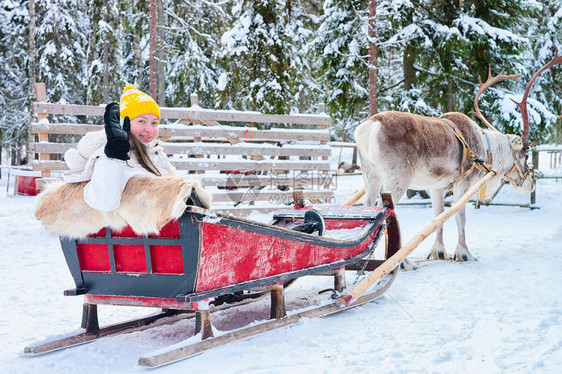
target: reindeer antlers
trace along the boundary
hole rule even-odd
[[[479,98],[484,91],[491,86],[498,82],[503,81],[519,78],[522,75],[503,75],[504,69],[495,77],[492,76],[491,70],[491,66],[489,66],[488,77],[487,81],[483,84],[480,75],[478,78],[480,87],[475,97],[474,101],[474,105],[475,111],[471,112],[484,123],[487,127],[491,129],[500,132],[488,122],[481,113],[479,109],[478,104]]]
[[[535,73],[527,85],[521,102],[519,103],[512,99],[511,99],[520,109],[524,126],[522,140],[528,141],[529,125],[527,106],[527,99],[532,85],[538,76],[548,69],[555,65],[562,63],[562,55],[558,55],[558,48],[554,44],[555,51],[555,55],[552,60]],[[475,111],[470,113],[474,114],[489,128],[498,132],[484,117],[479,110],[478,105],[479,98],[484,91],[489,87],[498,82],[518,78],[522,75],[509,75],[507,76],[503,74],[504,70],[502,70],[498,76],[493,77],[491,73],[491,67],[489,67],[489,72],[487,81],[483,84],[479,76],[479,89],[475,97],[474,102]]]
[[[555,55],[553,59],[539,70],[533,76],[526,87],[523,97],[522,101],[519,103],[512,99],[511,99],[520,109],[522,115],[523,125],[524,125],[523,134],[522,138],[524,142],[528,140],[529,126],[528,114],[527,107],[527,99],[532,85],[538,76],[546,70],[555,65],[562,63],[562,55],[558,55],[558,48],[554,44],[555,51]]]

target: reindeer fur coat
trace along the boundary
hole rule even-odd
[[[49,185],[40,195],[35,215],[48,230],[50,234],[79,238],[98,231],[106,226],[119,230],[128,224],[139,234],[157,233],[169,220],[180,217],[186,207],[186,200],[194,192],[204,208],[210,208],[211,195],[205,191],[198,181],[175,177],[175,169],[169,162],[162,148],[154,141],[147,145],[149,157],[164,177],[156,177],[143,168],[138,161],[134,152],[129,152],[130,160],[126,161],[109,158],[103,152],[106,141],[105,131],[86,134],[80,141],[76,149],[71,149],[65,153],[65,161],[71,170],[62,177],[66,183],[58,182]]]
[[[118,231],[128,225],[138,234],[158,233],[166,223],[181,216],[186,208],[186,201],[192,193],[196,194],[203,207],[209,209],[211,198],[209,193],[205,191],[198,181],[177,177],[153,177],[137,176],[129,180],[122,194],[120,207],[112,211],[100,211],[89,206],[84,199],[84,188],[87,182],[72,183],[56,182],[49,184],[45,190],[39,195],[35,215],[47,229],[49,234],[77,238],[82,238],[101,229],[106,226]]]

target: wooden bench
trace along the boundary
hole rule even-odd
[[[256,210],[264,212],[278,209],[280,205],[298,202],[317,204],[334,202],[333,186],[335,182],[330,162],[331,150],[329,144],[331,119],[324,111],[323,105],[319,105],[319,114],[274,115],[251,112],[203,109],[198,104],[197,95],[191,94],[192,107],[186,108],[161,108],[162,123],[160,127],[159,138],[171,162],[182,175],[198,178],[213,194],[213,209],[234,212],[241,215]],[[33,105],[37,121],[31,124],[31,132],[38,135],[33,151],[40,156],[32,164],[33,170],[41,171],[42,177],[39,184],[68,170],[62,156],[67,149],[75,147],[81,136],[89,132],[103,130],[103,121],[97,117],[92,121],[99,124],[51,122],[46,118],[63,115],[103,117],[105,106],[67,105],[47,103],[44,84],[37,84],[38,102]]]

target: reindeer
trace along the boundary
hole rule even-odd
[[[360,170],[360,168],[357,164],[345,162],[346,161],[342,161],[338,166],[338,171],[342,169],[344,173],[352,173],[356,171],[356,170]]]
[[[531,193],[535,187],[535,174],[527,163],[530,143],[528,139],[529,125],[526,104],[530,89],[537,76],[555,64],[562,63],[562,58],[556,49],[555,57],[533,76],[527,86],[521,103],[516,103],[521,110],[524,127],[523,135],[502,134],[485,119],[478,107],[479,98],[486,89],[498,82],[518,78],[519,75],[504,75],[503,71],[493,78],[490,67],[488,78],[484,84],[479,76],[479,89],[474,100],[475,114],[489,129],[482,129],[466,115],[456,112],[445,113],[437,119],[408,113],[391,111],[373,115],[354,130],[365,185],[366,197],[365,205],[374,206],[381,187],[390,192],[395,202],[399,201],[408,189],[430,189],[434,212],[436,216],[444,211],[444,192],[452,189],[455,203],[490,167],[497,171],[497,175],[489,181],[487,191],[492,191],[505,180],[522,193]],[[465,235],[466,214],[464,206],[457,214],[458,242],[454,255],[455,261],[467,261],[474,260],[467,247]],[[443,226],[436,231],[436,240],[427,259],[450,259],[443,244]],[[490,164],[484,165],[487,160]]]

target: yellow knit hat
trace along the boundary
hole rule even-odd
[[[148,95],[142,92],[132,85],[127,85],[122,92],[120,103],[120,115],[123,120],[127,116],[131,120],[140,115],[149,113],[157,116],[159,121],[161,120],[160,110],[158,104]]]

